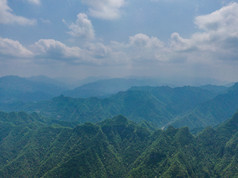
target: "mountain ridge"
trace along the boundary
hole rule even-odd
[[[238,175],[237,165],[237,161],[238,156],[237,152],[238,134],[238,113],[215,129],[209,128],[206,129],[196,136],[192,135],[187,127],[178,129],[171,126],[164,130],[152,130],[147,127],[142,127],[121,115],[115,117],[95,124],[89,123],[70,128],[49,125],[44,119],[38,118],[37,114],[30,115],[22,113],[0,113],[0,117],[1,127],[6,126],[11,127],[11,131],[4,134],[0,132],[0,148],[0,157],[1,161],[0,176],[5,177],[33,176],[46,177],[86,177],[139,177],[172,177],[176,176],[187,177],[207,177],[226,176],[233,177]],[[27,121],[14,125],[8,125],[8,122],[14,122],[18,119]],[[231,127],[234,129],[229,133]],[[25,120],[25,117],[32,119]],[[35,123],[41,122],[41,125]],[[31,125],[37,126],[32,128]]]
[[[89,121],[92,122],[97,122],[121,114],[132,120],[140,122],[145,120],[154,124],[160,127],[162,127],[173,119],[174,116],[178,115],[190,110],[198,104],[213,98],[216,95],[206,90],[195,87],[180,87],[176,88],[166,87],[135,87],[126,91],[118,93],[106,98],[76,98],[66,97],[62,95],[49,101],[39,102],[31,105],[27,105],[22,109],[26,111],[32,111],[39,112],[48,117],[55,119],[67,121],[75,121],[81,123]]]

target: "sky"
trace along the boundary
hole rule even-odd
[[[11,75],[17,75],[25,77],[40,75],[44,75],[54,78],[60,77],[80,79],[98,76],[111,78],[120,77],[147,77],[183,80],[190,80],[211,79],[215,81],[230,82],[238,81],[238,1],[219,0],[104,0],[0,0],[0,76]]]

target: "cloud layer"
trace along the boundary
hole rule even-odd
[[[122,71],[126,68],[130,71],[142,70],[147,67],[152,72],[157,70],[169,74],[183,73],[185,70],[189,73],[195,72],[198,73],[206,73],[207,76],[213,73],[217,75],[219,70],[231,71],[238,67],[238,3],[232,3],[225,6],[220,9],[209,14],[198,16],[193,20],[198,30],[189,37],[185,38],[177,32],[172,33],[170,39],[166,42],[161,41],[158,37],[142,33],[138,33],[129,37],[125,42],[112,41],[106,44],[103,41],[96,38],[93,25],[86,14],[82,13],[78,13],[76,21],[68,25],[69,33],[74,39],[83,41],[79,46],[67,44],[54,39],[41,39],[29,46],[25,46],[18,41],[5,38],[0,38],[0,58],[31,58],[33,62],[41,60],[47,64],[48,61],[60,62],[70,66],[96,66],[103,69],[106,65],[112,68],[117,68]],[[90,7],[90,15],[100,18],[112,19],[120,17],[120,8],[124,6],[124,1],[105,0],[101,1],[88,0],[84,2]],[[3,23],[2,17],[8,13],[15,17],[12,13],[5,0],[0,0],[4,6],[0,6],[0,9],[6,9],[0,11],[0,22]]]
[[[32,25],[36,24],[36,20],[30,19],[25,18],[25,17],[14,15],[12,9],[8,6],[7,1],[8,0],[0,0],[0,24],[10,24],[27,25]]]
[[[111,52],[110,57],[114,57],[113,54],[122,54],[132,61],[138,59],[141,61],[151,60],[158,61],[166,61],[175,60],[170,56],[182,56],[188,59],[197,58],[197,56],[206,56],[213,60],[222,59],[226,60],[229,59],[238,59],[238,53],[234,53],[238,46],[238,5],[236,2],[224,7],[219,10],[207,15],[199,16],[195,18],[195,23],[201,31],[193,34],[190,38],[183,38],[176,32],[171,35],[170,43],[165,43],[161,41],[156,37],[150,36],[140,33],[130,37],[126,43],[112,42],[106,46],[101,43],[93,44],[81,48],[77,47],[69,47],[58,41],[50,39],[42,39],[35,43],[35,48],[37,47],[41,53],[45,56],[49,54],[48,58],[50,58],[52,53],[56,54],[60,57],[65,58],[75,56],[72,58],[82,58],[81,54],[83,49],[92,54],[99,49],[94,46],[101,46]],[[94,30],[91,22],[88,18],[86,14],[81,13],[77,15],[77,21],[69,25],[69,34],[74,37],[83,37],[89,39],[94,39]],[[14,48],[22,46],[18,41]],[[1,37],[1,41],[9,42],[9,40],[3,39]],[[4,42],[0,47],[4,48]],[[46,51],[50,51],[50,53],[46,53]],[[224,58],[225,54],[227,58]]]
[[[13,57],[20,58],[29,57],[33,57],[33,53],[22,45],[20,42],[13,40],[5,38],[1,38],[0,36],[0,55],[6,58],[8,57],[12,58]]]
[[[121,9],[125,4],[125,0],[82,0],[83,3],[89,6],[89,14],[92,16],[97,18],[106,19],[110,20],[119,18],[121,14]]]
[[[184,54],[188,54],[188,57],[192,58],[196,58],[196,56],[205,57],[209,60],[216,60],[218,59],[223,60],[227,60],[229,59],[234,60],[238,60],[238,55],[237,51],[238,47],[238,3],[232,3],[210,14],[199,16],[195,18],[195,23],[200,30],[200,32],[194,33],[191,37],[187,39],[183,38],[177,33],[171,34],[171,45],[176,51]],[[189,56],[192,54],[194,56]]]
[[[236,51],[238,48],[238,3],[232,3],[210,14],[199,16],[195,18],[195,23],[200,30],[200,32],[195,33],[189,38],[183,38],[176,32],[171,35],[171,38],[168,43],[163,42],[156,37],[145,35],[147,34],[140,33],[130,37],[126,43],[124,43],[113,41],[110,44],[106,45],[100,42],[89,43],[81,47],[74,46],[70,47],[54,39],[41,39],[33,45],[36,52],[36,55],[48,58],[60,58],[65,59],[70,58],[75,59],[88,60],[82,58],[89,58],[90,60],[89,61],[97,63],[98,57],[102,61],[113,63],[114,58],[117,64],[119,56],[123,57],[120,62],[131,61],[141,62],[150,61],[157,61],[170,62],[176,60],[176,58],[188,60],[200,60],[196,58],[206,57],[206,60],[230,60],[228,59],[238,60],[238,54]],[[83,37],[87,39],[95,39],[94,30],[91,22],[88,18],[86,14],[78,13],[76,22],[69,25],[69,34],[74,37]],[[19,52],[13,55],[19,54],[28,54],[31,52],[17,41],[1,38],[1,52],[6,51],[5,53],[11,53],[5,48],[10,48],[11,44],[15,50],[17,47]],[[105,58],[110,57],[110,60]],[[95,60],[91,60],[91,59],[95,58]]]

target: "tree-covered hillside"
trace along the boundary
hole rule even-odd
[[[71,128],[58,123],[47,122],[47,120],[34,113],[30,115],[22,112],[18,113],[0,113],[0,173],[0,177],[157,177],[234,177],[238,176],[238,117],[238,113],[215,129],[209,128],[206,129],[196,136],[192,135],[187,127],[178,129],[171,126],[164,130],[154,130],[146,124],[137,124],[120,115],[116,117],[94,124],[88,123]]]
[[[232,114],[238,110],[238,83],[236,83],[236,84],[229,88],[226,92],[219,95],[214,98],[199,105],[190,111],[185,113],[185,114],[177,116],[172,122],[168,123],[168,125],[172,125],[176,127],[187,126],[190,128],[204,127],[209,126],[214,126],[226,120],[232,116]]]

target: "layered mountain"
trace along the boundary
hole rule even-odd
[[[98,97],[107,97],[113,94],[115,94],[121,91],[125,91],[132,87],[137,86],[148,86],[152,85],[153,86],[158,85],[159,82],[151,79],[128,79],[118,78],[114,78],[112,79],[108,79],[100,80],[93,82],[88,83],[74,89],[63,92],[63,95],[75,98],[79,98]]]
[[[0,79],[0,106],[1,110],[10,111],[24,111],[41,113],[42,115],[54,120],[64,121],[77,123],[96,122],[121,114],[132,120],[137,122],[146,121],[160,128],[169,126],[180,127],[187,126],[191,129],[201,129],[207,126],[214,126],[222,122],[231,117],[234,112],[238,109],[238,89],[237,84],[229,88],[209,85],[200,87],[165,87],[133,87],[128,90],[103,98],[76,98],[66,97],[62,95],[47,101],[49,99],[58,94],[64,90],[56,83],[50,86],[51,80],[40,77],[25,79],[11,76]],[[125,84],[125,79],[117,85]],[[101,87],[96,87],[95,90],[99,91]],[[116,83],[113,79],[111,84]],[[91,89],[94,87],[89,84]],[[117,88],[116,85],[111,88]],[[30,101],[34,101],[34,103],[29,103]],[[102,87],[102,91],[106,88]],[[132,84],[131,81],[127,83]],[[87,90],[86,86],[85,91]]]
[[[40,77],[24,78],[16,76],[6,76],[0,78],[0,103],[5,105],[10,104],[15,104],[18,102],[25,102],[45,100],[50,99],[59,95],[67,88],[52,79],[51,79],[44,77]]]
[[[171,126],[164,130],[152,130],[145,125],[141,126],[129,120],[122,116],[118,116],[95,124],[88,123],[71,128],[60,125],[53,125],[48,123],[46,118],[43,118],[36,114],[29,115],[25,113],[21,112],[19,113],[0,113],[1,130],[0,137],[0,176],[3,177],[107,177],[213,177],[234,177],[238,176],[238,113],[215,129],[208,128],[203,131],[197,136],[193,136],[187,128],[176,129]]]
[[[172,125],[176,127],[187,126],[190,128],[194,128],[210,126],[214,126],[224,121],[232,116],[232,114],[238,110],[238,83],[236,83],[225,92],[219,95],[214,98],[199,105],[190,111],[184,114],[177,117],[173,121],[168,123],[167,125]]]
[[[67,96],[75,98],[80,98],[97,97],[101,98],[104,97],[104,98],[112,95],[117,93],[121,91],[125,91],[131,88],[131,87],[150,86],[162,86],[166,85],[165,82],[160,81],[159,79],[148,78],[142,79],[144,78],[132,79],[134,78],[129,79],[123,78],[114,78],[110,79],[98,80],[93,82],[89,82],[85,84],[75,88],[73,90],[69,90],[62,93],[65,96]],[[198,88],[200,88],[206,90],[215,94],[219,94],[223,92],[228,88],[224,86],[208,85],[204,85]],[[171,83],[169,86],[173,86]]]
[[[73,98],[61,96],[53,99],[52,100],[24,106],[21,110],[38,112],[50,118],[66,121],[72,121],[80,123],[89,122],[97,122],[121,114],[134,121],[139,122],[145,120],[152,123],[158,127],[162,127],[168,123],[179,114],[182,114],[192,109],[199,104],[209,100],[217,95],[207,90],[196,87],[180,87],[176,88],[166,87],[134,87],[124,92],[120,92],[107,98],[84,98]]]

